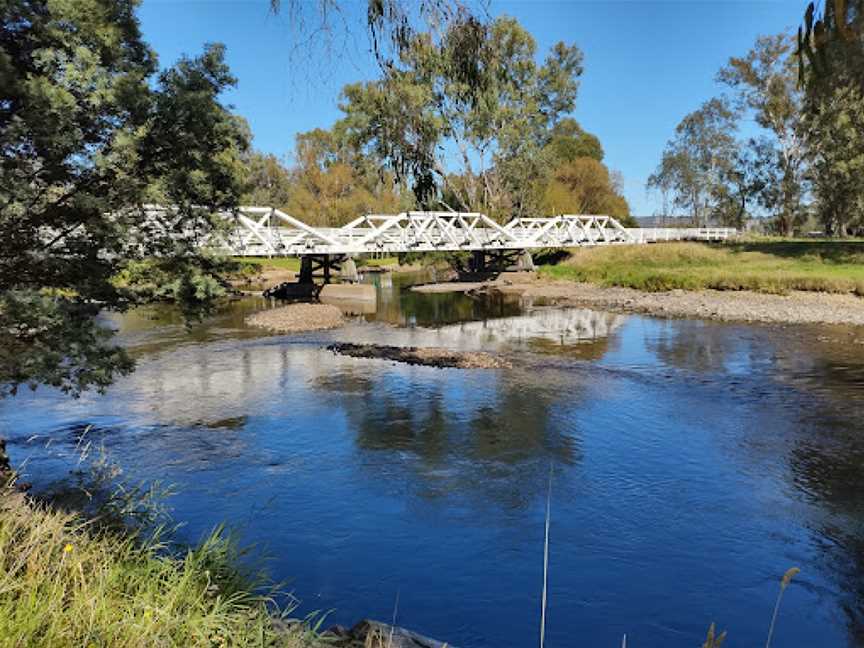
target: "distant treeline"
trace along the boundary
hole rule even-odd
[[[708,101],[681,121],[665,149],[659,165],[647,185],[663,197],[664,212],[686,214],[699,223],[716,222],[740,227],[750,217],[762,217],[772,231],[788,236],[798,231],[820,230],[830,235],[844,236],[864,233],[864,23],[864,0],[826,2],[824,16],[817,16],[811,2],[797,37],[787,33],[759,38],[750,51],[741,56],[733,56],[715,77],[727,92]],[[758,128],[744,137],[739,130],[743,122],[755,122]]]

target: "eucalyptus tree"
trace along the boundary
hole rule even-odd
[[[20,386],[50,385],[75,395],[88,388],[104,389],[117,375],[130,371],[133,363],[95,318],[102,309],[124,309],[148,296],[125,288],[118,279],[140,260],[154,258],[163,279],[171,282],[174,294],[189,304],[202,304],[219,292],[218,261],[201,255],[195,243],[214,228],[211,210],[233,207],[242,188],[243,158],[249,134],[243,123],[218,101],[221,92],[235,82],[226,65],[222,46],[208,46],[200,57],[185,59],[158,74],[156,57],[141,37],[134,0],[7,0],[0,4],[0,307],[0,396],[15,394]],[[160,201],[177,207],[162,218],[145,218],[142,204]]]
[[[721,214],[728,194],[727,182],[735,166],[740,145],[735,136],[738,126],[735,112],[725,99],[715,98],[706,102],[697,110],[685,116],[676,128],[674,136],[668,142],[663,152],[660,164],[648,180],[648,188],[659,190],[671,197],[674,206],[687,212],[697,225],[706,225],[710,217]]]
[[[767,134],[757,140],[754,149],[758,157],[760,174],[767,178],[760,184],[759,203],[776,218],[779,231],[789,237],[804,214],[803,199],[807,192],[807,155],[806,136],[801,124],[803,94],[797,85],[793,39],[785,34],[758,38],[753,48],[744,57],[732,57],[717,75],[717,80],[732,89],[735,108],[743,117],[751,117]]]
[[[487,25],[466,14],[461,21],[453,21],[440,36],[431,31],[417,34],[392,68],[379,80],[346,86],[341,107],[345,114],[340,126],[355,145],[385,161],[398,180],[409,181],[420,204],[433,205],[443,189],[457,201],[457,208],[511,214],[523,213],[531,209],[536,196],[532,185],[541,172],[541,152],[550,128],[575,107],[582,56],[577,46],[557,43],[540,66],[536,60],[536,41],[513,18],[499,18]]]
[[[809,95],[829,95],[837,88],[855,86],[864,93],[864,0],[832,0],[824,2],[821,15],[817,13],[816,3],[810,1],[805,11],[803,25],[798,28],[796,53],[799,65],[799,80],[802,86],[806,86]]]
[[[802,120],[806,127],[808,151],[812,169],[811,175],[817,210],[826,232],[844,236],[850,231],[864,229],[864,184],[861,180],[864,169],[864,53],[864,0],[837,0],[825,3],[821,15],[817,14],[814,3],[808,5],[802,26],[798,32],[798,53],[801,83],[806,92]]]

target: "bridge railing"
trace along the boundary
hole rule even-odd
[[[738,233],[736,228],[626,228],[628,232],[636,243],[650,243],[668,241],[721,241],[736,237]]]

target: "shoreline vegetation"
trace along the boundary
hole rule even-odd
[[[298,648],[436,648],[448,645],[402,628],[366,619],[349,628],[337,626],[321,631],[326,616],[315,614],[302,618],[291,618],[292,609],[280,609],[273,600],[283,592],[267,584],[263,577],[242,569],[243,556],[231,534],[218,527],[196,547],[176,547],[157,532],[150,536],[133,527],[117,523],[108,512],[84,515],[24,495],[0,473],[0,643],[5,646],[73,646],[125,648],[168,645],[175,646]]]

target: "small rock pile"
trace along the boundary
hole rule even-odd
[[[379,359],[405,363],[412,365],[421,365],[441,368],[482,369],[511,368],[512,366],[507,360],[488,353],[479,352],[456,351],[432,347],[402,347],[368,344],[337,343],[327,347],[330,351],[351,357]]]

